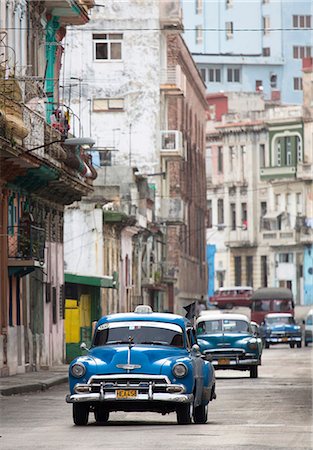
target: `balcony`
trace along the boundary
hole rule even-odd
[[[295,245],[299,242],[297,235],[299,234],[294,230],[273,230],[269,231],[262,231],[261,234],[263,242],[273,247],[276,246],[286,246]]]
[[[60,17],[62,24],[69,25],[83,25],[89,21],[88,10],[94,6],[94,0],[47,0],[44,2],[48,12],[49,12],[54,16]]]
[[[177,130],[166,130],[160,132],[161,138],[161,149],[160,147],[161,156],[176,156],[185,157],[185,151],[183,141],[182,133]]]
[[[311,163],[299,163],[297,169],[297,179],[300,179],[306,181],[306,180],[311,181],[313,180],[313,164]]]
[[[8,226],[8,255],[10,272],[21,275],[25,275],[33,270],[37,267],[41,267],[44,263],[45,237],[45,229],[33,225],[25,224],[21,224],[17,226]]]
[[[296,174],[296,167],[294,166],[277,166],[275,167],[264,167],[260,169],[260,173],[261,179],[274,179],[291,178],[295,178]]]
[[[186,96],[186,77],[182,70],[180,64],[175,66],[170,66],[166,69],[161,70],[161,75],[160,73],[161,81],[160,79],[161,84],[160,89],[164,92],[169,95],[181,95]]]
[[[248,230],[237,226],[236,230],[230,230],[225,238],[225,245],[232,248],[251,247],[255,246],[255,245],[251,239],[251,237]]]
[[[163,198],[161,201],[161,216],[160,220],[172,224],[185,224],[185,209],[183,200],[180,198]]]
[[[172,30],[183,31],[183,22],[182,9],[180,4],[180,0],[164,0],[160,2],[160,24],[162,29],[167,30],[174,31]]]

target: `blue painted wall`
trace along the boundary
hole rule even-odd
[[[313,304],[313,244],[312,246],[305,248],[304,257],[303,273],[304,279],[304,303],[305,305],[309,305]]]
[[[207,79],[207,87],[209,92],[224,91],[255,91],[255,80],[263,80],[263,91],[265,98],[269,99],[271,95],[270,79],[272,74],[277,74],[277,86],[272,89],[281,91],[281,99],[283,103],[289,103],[298,104],[302,103],[302,91],[294,90],[293,78],[302,76],[302,60],[293,58],[293,46],[313,46],[313,31],[308,29],[293,29],[293,15],[312,15],[312,4],[310,0],[292,2],[283,0],[270,1],[264,4],[262,0],[245,1],[241,0],[233,0],[232,7],[227,8],[225,0],[203,0],[203,6],[202,13],[196,14],[196,1],[181,0],[182,4],[185,31],[184,38],[199,68],[221,68],[223,77],[220,83],[211,82]],[[241,68],[241,78],[240,83],[229,83],[226,78],[227,68]],[[234,30],[233,38],[227,38],[225,28],[226,22],[233,22]],[[196,43],[196,26],[203,26],[203,43]],[[263,17],[268,17],[270,32],[265,34],[263,30]],[[263,57],[263,48],[270,48],[271,53],[270,57]]]
[[[214,278],[215,272],[214,259],[216,251],[216,246],[214,245],[209,245],[211,244],[207,245],[207,254],[208,274],[208,297],[214,294],[214,284],[215,276]]]

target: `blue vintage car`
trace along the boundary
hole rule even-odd
[[[201,351],[207,358],[211,360],[215,369],[222,369],[249,370],[251,378],[258,378],[258,367],[261,363],[262,345],[262,340],[252,328],[249,320],[244,314],[223,313],[203,312],[196,322],[196,330],[198,343]]]
[[[294,318],[292,314],[288,313],[270,313],[264,316],[264,322],[262,323],[260,328],[261,336],[263,340],[265,348],[269,348],[272,344],[289,344],[291,348],[295,348],[295,344],[299,349],[302,344],[302,334],[301,327],[297,325]]]
[[[90,410],[94,413],[96,422],[108,422],[110,411],[150,411],[164,414],[176,411],[178,424],[189,424],[193,416],[194,423],[206,423],[208,403],[215,398],[215,376],[212,364],[202,358],[193,328],[187,320],[179,315],[155,313],[151,312],[145,313],[135,312],[109,315],[101,318],[97,323],[91,348],[86,356],[80,356],[73,360],[69,368],[69,382],[70,392],[65,401],[73,404],[73,420],[76,425],[87,425]]]

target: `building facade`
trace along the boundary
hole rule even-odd
[[[95,159],[101,168],[127,167],[133,169],[138,176],[148,177],[150,186],[155,193],[154,205],[155,213],[154,226],[165,234],[165,246],[158,260],[154,259],[157,274],[162,273],[165,291],[151,295],[151,303],[172,311],[183,312],[183,306],[206,295],[207,272],[205,258],[205,160],[204,156],[205,140],[205,87],[191,56],[181,36],[182,22],[179,1],[115,2],[105,2],[105,14],[100,0],[91,15],[90,24],[82,30],[77,28],[67,35],[67,44],[71,50],[66,58],[64,76],[65,81],[64,104],[71,100],[71,108],[80,116],[83,129],[89,129],[96,140]],[[131,231],[120,250],[125,257],[130,255]],[[116,184],[121,184],[123,171],[115,171]],[[104,187],[108,181],[101,175]],[[71,78],[77,80],[75,90]],[[135,277],[129,283],[135,287]],[[139,290],[135,296],[143,295]],[[127,307],[133,303],[126,301]]]
[[[64,279],[63,256],[63,219],[64,207],[92,191],[92,180],[95,174],[89,158],[78,141],[75,146],[63,129],[50,125],[46,119],[50,106],[46,104],[48,81],[36,70],[43,67],[45,62],[49,66],[50,42],[47,37],[50,20],[54,21],[54,34],[64,35],[65,28],[68,23],[86,23],[89,2],[30,2],[22,0],[1,2],[0,65],[0,259],[0,287],[1,291],[0,312],[0,375],[9,375],[29,371],[63,362],[64,356]],[[52,59],[57,60],[58,46],[53,46]],[[53,86],[54,92],[58,92],[58,84],[54,81]],[[53,66],[57,75],[57,65]]]
[[[216,245],[214,280],[208,280],[216,287],[234,285],[248,285],[254,287],[278,286],[291,288],[298,304],[312,304],[312,282],[311,275],[313,262],[312,253],[313,236],[312,219],[312,118],[310,109],[306,110],[300,106],[276,106],[263,104],[252,94],[224,94],[227,99],[224,103],[225,110],[219,122],[208,121],[208,157],[213,169],[207,180],[209,219],[207,235],[208,243]],[[208,99],[210,106],[221,102],[220,94],[214,98],[213,94]],[[309,82],[306,82],[306,96],[312,96],[312,89]],[[303,79],[310,76],[309,68]],[[244,106],[240,111],[239,105]]]
[[[258,0],[249,2],[238,0],[219,0],[214,2],[203,0],[182,0],[185,30],[184,35],[187,44],[192,53],[206,83],[209,93],[222,91],[229,92],[261,92],[266,100],[275,100],[284,103],[301,104],[303,99],[302,86],[302,58],[312,56],[312,43],[313,39],[312,22],[312,2],[308,0],[293,2],[286,1]]]

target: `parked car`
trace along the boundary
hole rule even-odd
[[[260,338],[254,335],[249,319],[245,315],[229,313],[225,313],[202,315],[196,321],[196,330],[198,342],[201,352],[209,358],[216,369],[220,369],[225,370],[230,369],[250,371],[250,378],[258,378],[258,367],[261,363],[262,347],[262,342]]]
[[[294,304],[293,295],[291,290],[286,288],[270,287],[260,288],[255,291],[251,297],[250,301],[251,303],[251,320],[261,324],[264,320],[265,315],[271,313],[289,313],[294,315]]]
[[[279,344],[289,344],[292,349],[296,346],[300,348],[302,341],[302,334],[301,327],[297,325],[294,318],[292,314],[288,313],[270,313],[265,316],[264,321],[261,325],[261,336],[264,343],[265,348],[269,348],[270,345]]]
[[[308,344],[313,342],[313,309],[311,309],[306,316],[305,320],[303,321],[304,323],[304,340],[305,346],[308,346]]]
[[[250,307],[250,299],[253,292],[253,288],[248,286],[236,286],[234,287],[222,287],[216,290],[213,296],[209,297],[209,303],[221,309],[231,309],[235,306],[245,306]]]
[[[97,323],[91,347],[86,355],[74,359],[69,367],[69,382],[70,394],[66,396],[66,402],[73,404],[73,420],[76,425],[87,425],[90,411],[94,413],[96,422],[108,422],[110,411],[152,411],[164,414],[176,411],[178,424],[189,424],[193,416],[194,423],[206,423],[208,403],[215,398],[215,375],[213,365],[201,357],[194,330],[190,322],[179,315],[144,312],[144,308],[138,308],[138,312],[109,315],[101,318]]]

